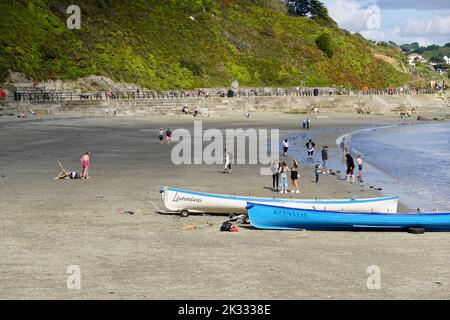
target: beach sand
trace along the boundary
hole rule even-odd
[[[164,210],[159,189],[161,185],[215,193],[272,197],[271,178],[259,175],[260,166],[234,165],[232,175],[221,174],[222,166],[191,165],[175,166],[170,159],[171,147],[159,144],[155,136],[159,128],[192,128],[194,119],[190,117],[132,117],[86,118],[73,116],[52,121],[16,121],[0,122],[0,184],[1,222],[0,299],[417,299],[450,299],[449,234],[428,233],[420,236],[403,233],[261,231],[238,225],[239,233],[221,233],[218,228],[228,217],[192,215],[188,218],[158,214],[152,204]],[[327,144],[333,147],[337,136],[366,125],[377,126],[412,121],[395,117],[340,114],[310,115],[313,128],[331,128],[317,137],[318,145]],[[319,184],[314,184],[313,169],[302,167],[301,194],[294,197],[309,198],[339,198],[380,196],[367,185],[345,183],[334,176],[322,176]],[[304,115],[254,113],[249,121],[241,116],[201,118],[204,128],[278,128],[285,135],[297,132]],[[58,172],[57,160],[62,161],[67,170],[80,171],[80,156],[87,151],[92,151],[91,179],[87,181],[53,181]],[[81,271],[81,290],[67,290],[67,268],[72,265],[79,266]],[[381,290],[367,289],[368,266],[379,266],[381,271]],[[402,204],[399,211],[408,211],[407,204]],[[195,226],[195,230],[183,231],[185,226]],[[124,211],[133,211],[135,215],[123,215]]]

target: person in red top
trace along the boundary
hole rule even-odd
[[[3,99],[5,99],[6,95],[6,93],[5,89],[1,89],[0,93],[0,97]]]

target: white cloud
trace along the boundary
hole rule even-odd
[[[368,39],[379,41],[392,41],[400,45],[407,43],[418,42],[422,46],[427,46],[433,44],[428,38],[424,37],[416,37],[418,36],[411,37],[402,35],[401,29],[397,27],[397,28],[388,29],[384,30],[372,30],[360,31],[361,35]]]
[[[405,36],[422,36],[426,35],[437,36],[448,36],[450,39],[450,15],[446,16],[438,16],[431,20],[420,20],[411,18],[407,19],[402,29],[402,34]]]
[[[379,41],[393,41],[399,44],[415,42],[419,42],[422,45],[429,45],[433,43],[445,43],[450,42],[450,15],[448,10],[440,11],[431,11],[431,8],[450,6],[448,0],[443,2],[438,0],[429,2],[429,7],[423,5],[424,2],[415,1],[409,2],[412,8],[428,10],[427,19],[418,11],[413,15],[408,11],[404,10],[406,7],[407,1],[378,0],[378,4],[383,5],[381,9],[389,9],[389,11],[380,11],[376,12],[376,6],[370,7],[363,6],[358,0],[325,0],[330,16],[337,22],[339,26],[352,32],[359,32],[366,38]],[[383,16],[386,21],[382,21]]]
[[[367,8],[362,6],[361,4],[355,1],[337,0],[332,0],[327,2],[327,5],[330,16],[343,28],[354,32],[369,29],[367,25],[368,18],[371,14]]]

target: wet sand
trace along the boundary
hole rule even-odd
[[[239,225],[239,233],[221,233],[218,228],[227,217],[193,215],[188,218],[158,214],[152,204],[164,209],[158,187],[164,185],[218,193],[272,197],[271,177],[259,176],[259,166],[235,165],[231,175],[221,174],[222,165],[174,166],[170,158],[171,148],[158,143],[155,136],[159,127],[192,129],[193,117],[79,118],[74,116],[69,119],[59,119],[52,121],[0,122],[0,184],[1,222],[0,299],[307,299],[450,299],[449,233],[414,235],[403,233],[297,232],[263,231]],[[302,167],[301,194],[294,197],[313,198],[372,197],[380,194],[357,183],[350,185],[334,176],[322,176],[319,184],[315,184],[312,169]],[[249,121],[238,115],[227,118],[201,118],[204,128],[279,128],[284,135],[297,131],[304,115],[254,113]],[[376,126],[410,121],[396,117],[321,114],[311,117],[313,128],[337,128],[336,133],[367,125]],[[87,150],[92,152],[91,180],[87,181],[53,181],[58,172],[57,160],[62,161],[67,170],[80,171],[79,157]],[[81,268],[81,290],[68,290],[66,268],[75,264]],[[367,267],[377,265],[381,270],[381,290],[368,290],[367,285]],[[326,143],[334,148],[335,130],[330,130],[318,137],[317,143]],[[194,231],[183,231],[183,226],[197,226]],[[407,211],[407,204],[402,204],[400,211]],[[123,215],[124,211],[134,211],[134,215]]]

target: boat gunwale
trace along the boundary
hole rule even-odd
[[[186,193],[192,195],[202,196],[211,198],[215,198],[232,200],[236,200],[250,202],[258,201],[265,202],[269,201],[272,203],[281,203],[292,202],[310,204],[353,204],[374,202],[395,201],[395,200],[399,201],[399,196],[393,197],[367,198],[363,199],[349,199],[339,200],[335,199],[327,200],[322,200],[318,199],[316,200],[308,199],[304,200],[300,199],[292,199],[270,198],[255,198],[239,196],[224,195],[207,193],[174,188],[168,187],[163,187],[165,192],[166,190],[175,192]]]
[[[291,208],[287,206],[282,206],[263,203],[253,202],[247,202],[247,211],[255,206],[262,206],[272,208],[276,208],[293,210],[304,211],[312,213],[321,214],[336,214],[343,215],[341,214],[354,215],[363,215],[372,216],[376,215],[381,216],[406,217],[423,217],[446,216],[450,216],[450,212],[444,213],[390,213],[368,212],[357,212],[339,211],[319,210],[309,209]]]

